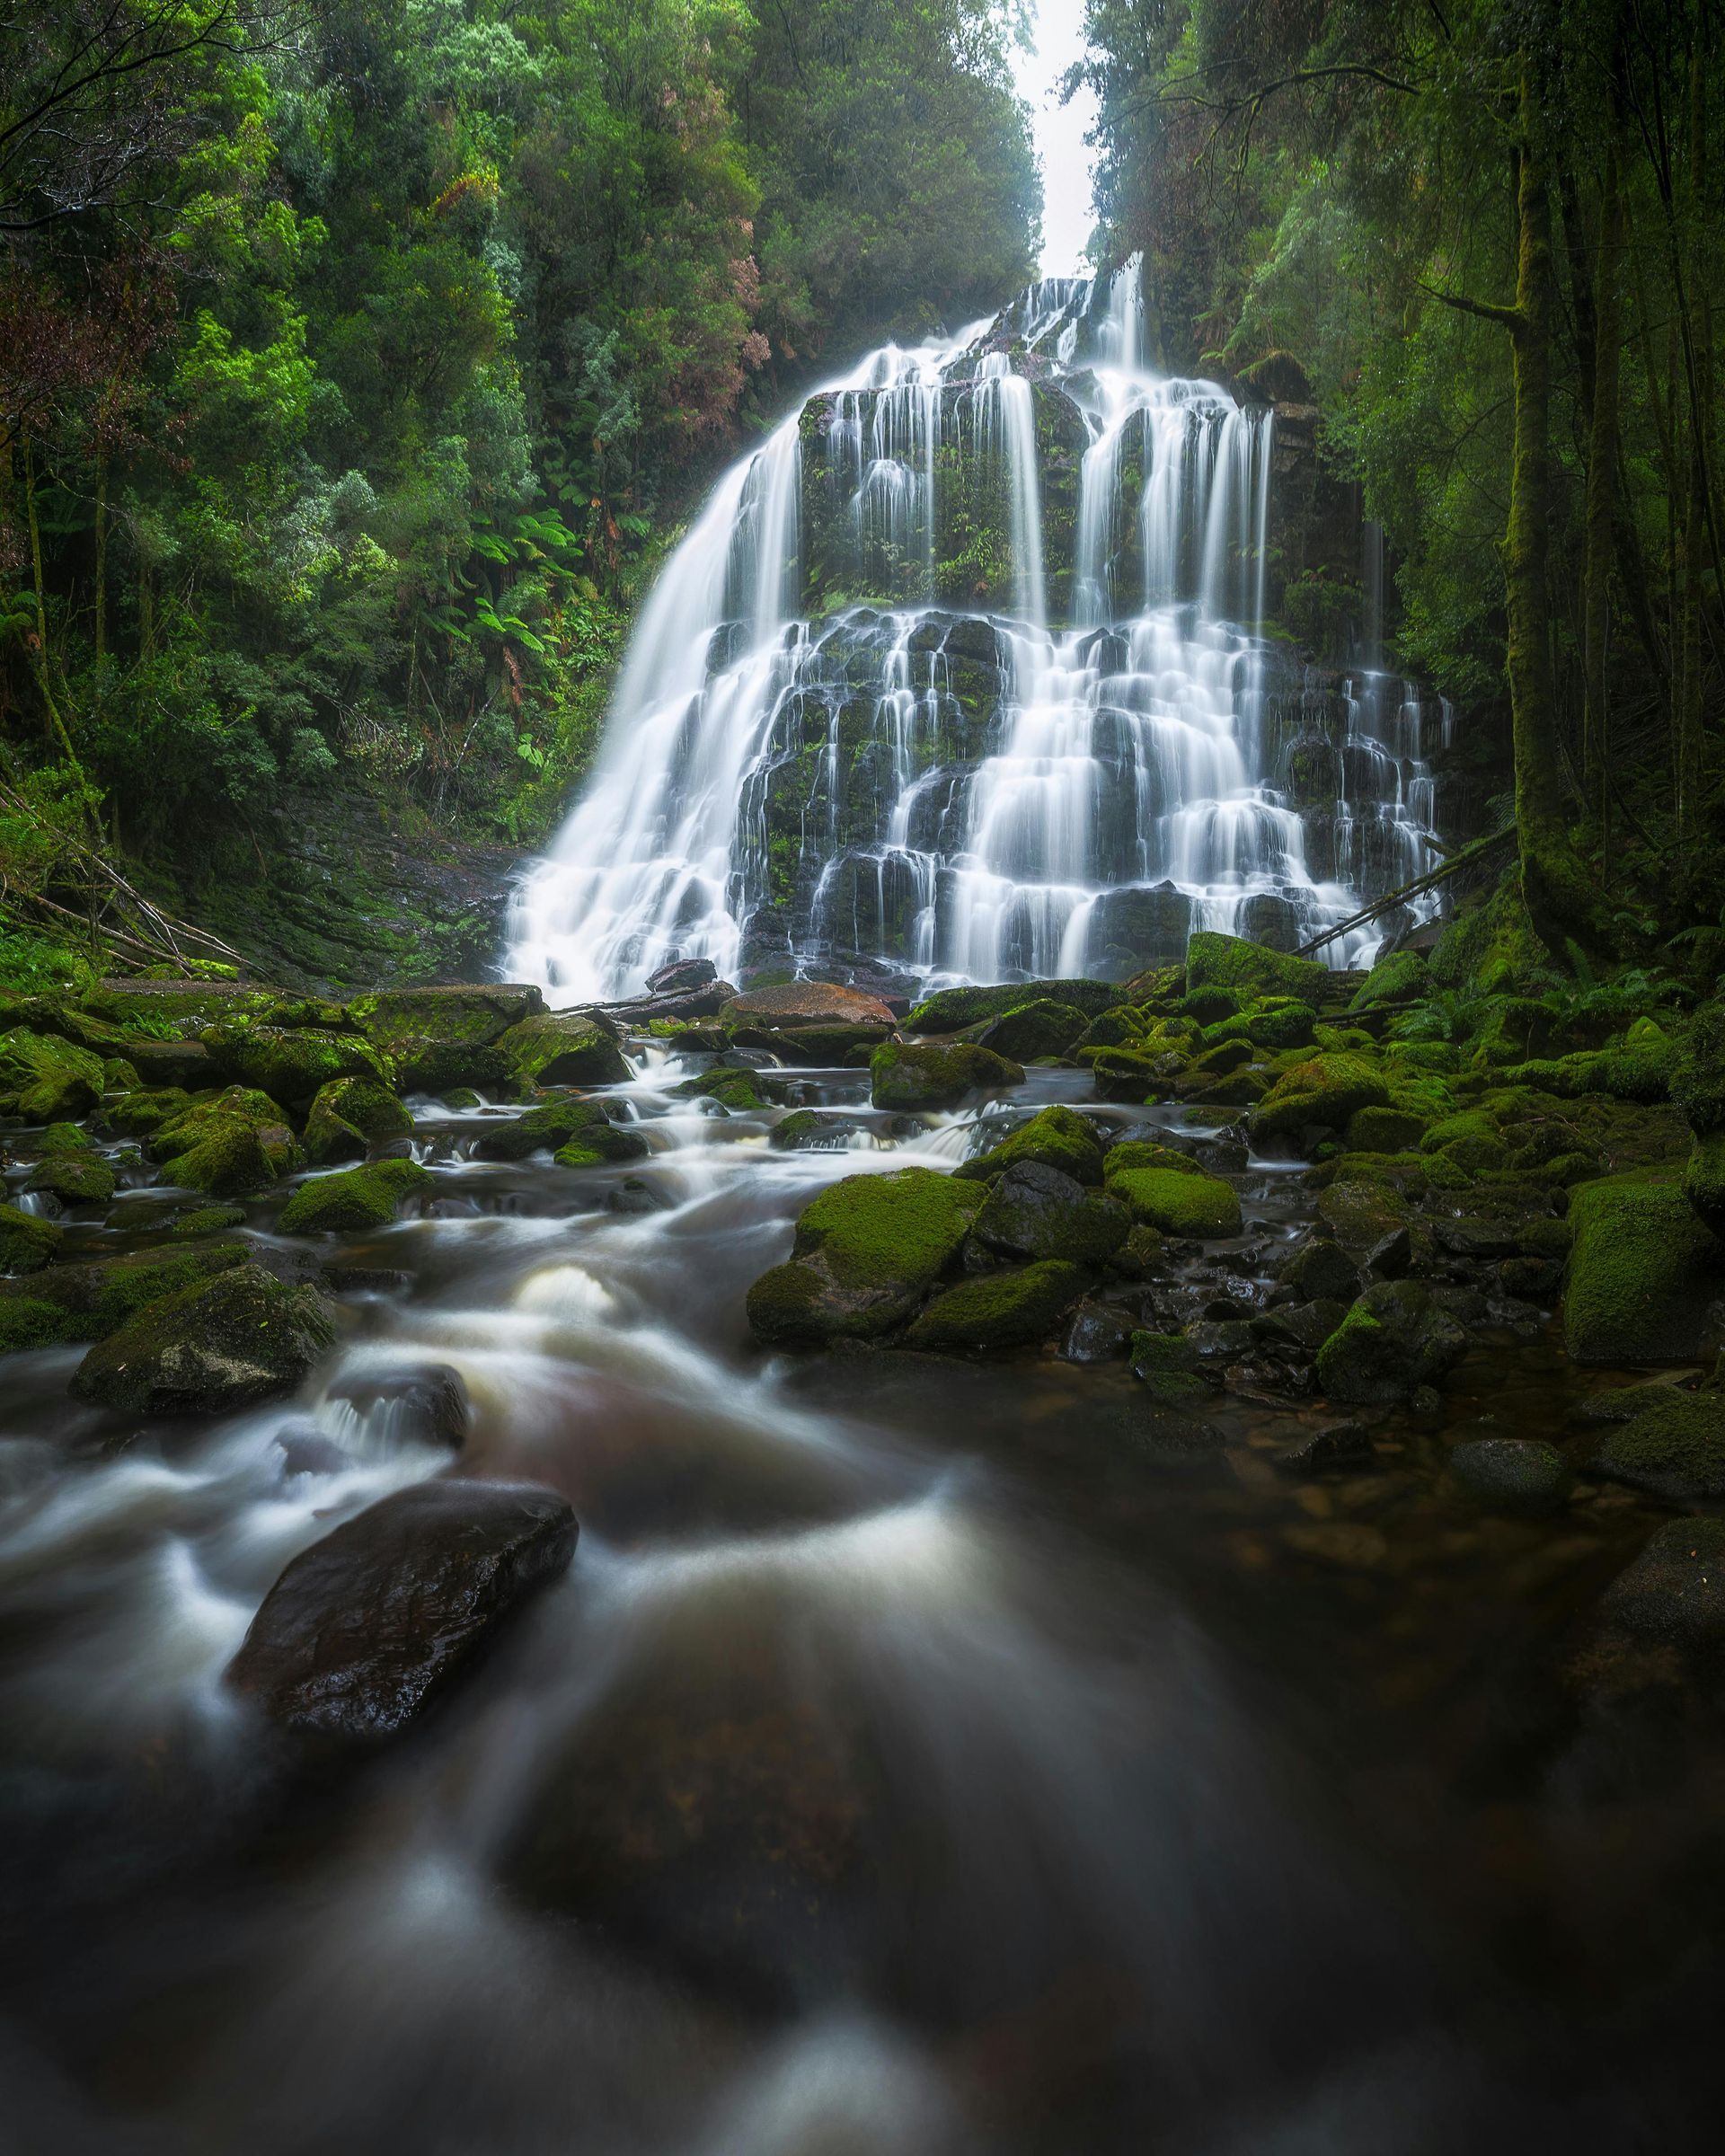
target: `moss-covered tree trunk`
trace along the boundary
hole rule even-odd
[[[1624,237],[1624,218],[1616,101],[1614,93],[1604,176],[1593,302],[1592,396],[1587,481],[1584,591],[1585,736],[1584,762],[1590,796],[1597,801],[1607,860],[1611,804],[1607,651],[1610,628],[1611,576],[1616,540],[1616,486],[1620,446],[1622,311],[1620,288]]]

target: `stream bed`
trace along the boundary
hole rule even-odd
[[[905,1119],[870,1108],[866,1072],[797,1073],[790,1093],[854,1124],[842,1148],[774,1152],[778,1109],[729,1115],[670,1091],[690,1066],[641,1045],[621,1105],[651,1148],[643,1162],[579,1170],[473,1158],[489,1111],[420,1105],[412,1151],[434,1173],[414,1218],[339,1241],[282,1238],[257,1204],[243,1233],[270,1268],[333,1291],[346,1330],[297,1396],[218,1421],[137,1423],[68,1398],[77,1348],[12,1357],[0,1436],[0,2145],[28,2151],[367,2156],[952,2156],[1701,2148],[1718,2087],[1721,1748],[1708,1726],[1624,1724],[1573,1675],[1599,1595],[1666,1515],[1631,1492],[1582,1483],[1557,1519],[1485,1515],[1447,1483],[1444,1454],[1467,1435],[1561,1436],[1581,1396],[1618,1375],[1573,1370],[1550,1321],[1477,1338],[1434,1417],[1383,1409],[1358,1469],[1290,1478],[1276,1454],[1322,1415],[1230,1392],[1205,1410],[1214,1444],[1160,1446],[1126,1362],[965,1361],[880,1348],[772,1359],[748,1345],[742,1299],[816,1191],[845,1174],[958,1163],[984,1142],[976,1114]],[[282,1567],[378,1498],[449,1471],[553,1487],[579,1519],[576,1555],[442,1708],[402,1740],[359,1754],[288,1750],[223,1677]],[[1248,1233],[1206,1255],[1225,1292],[1249,1303],[1311,1202],[1288,1165],[1249,1159],[1236,1173]],[[467,1405],[458,1459],[422,1413],[425,1374],[456,1373]],[[119,1209],[105,1226],[68,1230],[80,1255],[149,1246]],[[1033,1069],[1013,1113],[1075,1096],[1085,1074]]]

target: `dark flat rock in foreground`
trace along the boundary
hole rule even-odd
[[[226,1674],[228,1683],[285,1727],[308,1735],[373,1739],[395,1734],[414,1720],[466,1670],[496,1631],[533,1593],[566,1569],[577,1542],[578,1525],[568,1502],[554,1491],[532,1484],[436,1479],[395,1493],[367,1508],[292,1560],[267,1595]]]

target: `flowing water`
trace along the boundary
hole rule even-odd
[[[365,2156],[889,2156],[1519,2150],[1687,2146],[1690,2090],[1663,2074],[1700,2008],[1634,2002],[1691,1945],[1670,1879],[1707,1842],[1713,1814],[1643,1792],[1588,1810],[1589,1763],[1536,1658],[1647,1530],[1626,1492],[1588,1500],[1564,1526],[1478,1522],[1445,1497],[1432,1437],[1390,1417],[1376,1466],[1314,1491],[1265,1464],[1292,1411],[1228,1400],[1203,1453],[1163,1445],[1125,1368],[1031,1361],[990,1371],[884,1351],[776,1365],[745,1348],[740,1298],[815,1190],[839,1174],[953,1164],[988,1137],[977,1116],[898,1120],[869,1108],[863,1073],[787,1076],[788,1096],[834,1112],[830,1149],[773,1152],[770,1112],[726,1116],[670,1091],[685,1067],[644,1043],[620,1100],[653,1150],[630,1170],[484,1165],[471,1151],[489,1111],[422,1110],[417,1147],[434,1172],[420,1216],[339,1247],[344,1339],[296,1399],[210,1424],[147,1427],[66,1401],[75,1349],[13,1358],[0,1456],[1,2145],[27,2151]],[[432,1364],[460,1373],[474,1410],[459,1471],[554,1484],[581,1519],[577,1558],[446,1711],[376,1760],[297,1772],[222,1684],[222,1670],[284,1562],[376,1497],[448,1466],[402,1419],[390,1379]],[[1245,1198],[1249,1232],[1207,1259],[1210,1292],[1251,1300],[1305,1201],[1286,1167],[1187,1122],[1181,1142],[1216,1137]],[[1567,1366],[1540,1340],[1475,1357],[1456,1378],[1451,1413],[1543,1428],[1561,1416]],[[332,1249],[279,1237],[261,1200],[244,1233],[271,1265],[315,1276]],[[144,1235],[72,1226],[83,1251],[137,1246]],[[1079,1073],[1034,1073],[1031,1099],[1073,1097]]]
[[[1138,263],[1105,282],[1054,280],[949,342],[883,349],[811,399],[726,476],[657,583],[632,644],[597,771],[549,856],[522,883],[509,969],[566,1003],[629,995],[670,956],[711,958],[726,978],[769,969],[889,972],[910,984],[1130,972],[1180,954],[1192,927],[1243,932],[1292,947],[1431,867],[1431,785],[1417,745],[1379,720],[1379,706],[1418,700],[1376,674],[1358,684],[1329,791],[1309,798],[1290,787],[1287,756],[1303,705],[1286,649],[1265,637],[1274,414],[1211,382],[1164,379],[1146,370]],[[1367,927],[1326,947],[1336,964],[1360,963],[1383,932]]]

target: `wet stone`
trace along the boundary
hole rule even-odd
[[[1127,1353],[1134,1329],[1130,1316],[1110,1304],[1085,1303],[1075,1312],[1061,1350],[1063,1359],[1081,1365],[1117,1360]]]
[[[1488,1436],[1457,1445],[1449,1455],[1448,1471],[1455,1482],[1468,1495],[1493,1510],[1537,1514],[1557,1508],[1566,1500],[1572,1482],[1566,1462],[1555,1447],[1542,1441]]]
[[[329,1398],[345,1403],[367,1427],[367,1435],[391,1445],[418,1444],[459,1450],[466,1437],[472,1415],[467,1388],[457,1372],[445,1365],[414,1365],[371,1375],[353,1374],[331,1386]]]
[[[1271,1462],[1278,1473],[1293,1478],[1337,1471],[1352,1471],[1368,1464],[1376,1458],[1376,1449],[1365,1424],[1350,1420],[1327,1425],[1281,1445],[1271,1455]]]

